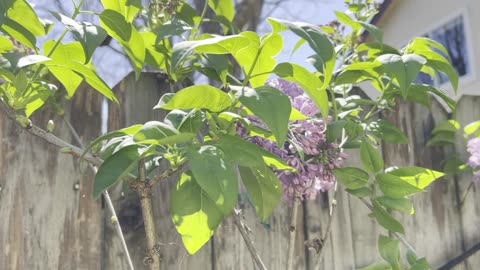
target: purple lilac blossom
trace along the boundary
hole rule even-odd
[[[473,181],[478,185],[480,185],[480,138],[474,138],[469,140],[467,146],[467,150],[470,154],[470,156],[467,163],[474,171],[474,176]]]
[[[287,141],[281,149],[277,148],[275,143],[269,140],[255,136],[248,138],[249,141],[256,144],[273,153],[286,161],[288,165],[296,169],[298,172],[284,171],[274,171],[283,185],[283,199],[292,206],[295,195],[301,199],[315,199],[318,193],[327,191],[334,185],[336,180],[333,174],[333,169],[341,167],[346,156],[338,147],[335,143],[327,143],[324,132],[325,128],[325,122],[321,119],[314,117],[319,111],[312,101],[297,84],[280,79],[276,79],[266,83],[266,85],[274,87],[280,90],[290,98],[292,106],[303,114],[313,118],[305,120],[293,121],[290,124],[290,131],[287,137]],[[265,128],[265,126],[257,117],[249,117],[249,120],[254,124]],[[245,136],[246,132],[243,127],[239,127],[237,130],[241,136]],[[304,159],[302,160],[302,155],[299,151],[303,152]]]

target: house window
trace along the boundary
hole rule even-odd
[[[460,77],[467,75],[470,71],[470,66],[467,49],[466,34],[465,36],[464,17],[461,15],[446,23],[440,27],[426,34],[425,37],[432,39],[440,43],[445,47],[449,54],[453,65],[459,76]],[[422,73],[416,79],[417,82],[435,85],[442,85],[448,81],[448,77],[442,73],[437,73],[432,81],[429,75]]]

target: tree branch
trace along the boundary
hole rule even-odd
[[[147,185],[145,173],[145,166],[144,159],[141,159],[138,164],[138,173],[139,177],[138,179],[141,185],[139,189],[138,187],[136,190],[140,198],[145,230],[147,243],[147,250],[148,255],[146,258],[145,264],[149,265],[150,270],[160,270],[160,262],[159,251],[156,247],[157,245],[155,224],[154,221],[154,216],[152,208],[151,195],[152,188]]]
[[[246,229],[246,225],[243,220],[241,215],[240,214],[240,210],[234,209],[232,212],[235,224],[240,232],[254,261],[258,268],[258,269],[263,270],[267,270],[267,269],[259,255],[253,244],[253,241],[250,239],[248,231]]]

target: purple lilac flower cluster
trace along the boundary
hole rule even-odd
[[[282,184],[284,200],[291,206],[296,195],[301,199],[315,199],[318,193],[328,191],[336,181],[332,169],[342,166],[344,160],[347,156],[339,150],[338,146],[334,143],[327,143],[325,133],[325,124],[323,120],[314,117],[319,111],[312,101],[297,84],[280,79],[271,81],[267,82],[267,85],[278,89],[290,97],[292,106],[303,114],[313,118],[306,120],[294,121],[290,123],[290,130],[288,134],[288,140],[281,149],[277,148],[275,143],[269,140],[259,137],[252,137],[248,140],[266,149],[285,160],[287,164],[296,169],[299,173],[295,173],[288,171],[275,171]],[[250,118],[251,122],[254,124],[262,125],[258,119]]]
[[[474,138],[469,140],[467,146],[467,150],[470,154],[470,156],[467,163],[474,171],[474,176],[473,181],[478,185],[480,185],[480,138]]]

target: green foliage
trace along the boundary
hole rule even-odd
[[[173,222],[178,232],[181,236],[186,249],[191,255],[196,252],[208,241],[224,217],[223,213],[216,204],[199,185],[191,173],[184,173],[171,190],[170,203],[170,210]]]
[[[268,126],[275,137],[277,142],[277,146],[280,147],[285,140],[288,130],[288,123],[291,110],[291,106],[289,98],[279,90],[272,87],[265,86],[254,89],[248,88],[246,87],[237,92],[239,101],[249,109],[257,116]]]
[[[163,70],[172,84],[191,85],[184,81],[198,72],[219,83],[217,87],[204,84],[195,84],[163,96],[154,109],[170,110],[163,121],[151,121],[107,133],[94,140],[86,149],[104,160],[95,177],[93,194],[96,198],[104,191],[127,176],[134,182],[140,160],[146,161],[147,175],[153,174],[160,160],[165,161],[174,172],[182,165],[188,168],[172,189],[170,209],[173,221],[188,252],[193,254],[205,244],[225,217],[229,215],[236,204],[240,179],[260,220],[266,221],[282,197],[282,186],[277,176],[280,170],[298,172],[278,156],[248,141],[251,137],[258,136],[277,143],[278,148],[282,147],[293,127],[292,121],[310,119],[292,106],[288,96],[277,89],[263,85],[272,74],[299,85],[318,108],[326,126],[325,134],[327,142],[343,148],[358,148],[362,168],[352,167],[335,168],[334,175],[350,194],[372,204],[372,215],[379,224],[391,232],[404,233],[403,225],[388,211],[397,211],[413,214],[413,205],[409,196],[421,192],[444,173],[413,166],[383,170],[386,166],[381,153],[374,145],[386,143],[409,144],[409,138],[393,123],[375,117],[385,110],[394,110],[398,99],[429,107],[430,96],[440,97],[453,112],[456,102],[434,86],[413,83],[420,72],[434,76],[436,72],[446,73],[455,91],[458,86],[458,77],[443,46],[428,38],[414,38],[402,50],[383,43],[383,32],[367,21],[377,12],[371,7],[371,1],[348,3],[349,14],[336,12],[338,21],[352,29],[344,33],[340,26],[328,25],[320,27],[312,24],[268,18],[272,31],[262,36],[250,31],[239,32],[232,23],[234,16],[233,1],[208,0],[207,4],[217,15],[211,22],[220,24],[228,35],[199,34],[200,25],[206,19],[184,1],[168,13],[168,8],[144,11],[140,0],[101,0],[104,9],[97,14],[99,25],[75,19],[82,7],[76,5],[72,17],[52,12],[65,31],[56,39],[43,42],[43,51],[37,48],[37,37],[45,36],[50,26],[41,20],[26,0],[7,0],[0,2],[0,76],[0,99],[15,112],[17,121],[24,127],[31,126],[30,115],[47,104],[59,107],[58,100],[71,98],[83,81],[110,100],[118,102],[112,91],[95,70],[90,58],[108,35],[117,40],[129,58],[138,78],[145,64]],[[290,31],[300,38],[292,53],[306,42],[315,53],[307,59],[316,71],[288,62],[277,64],[275,57],[283,48],[282,31]],[[379,241],[380,256],[387,262],[369,266],[362,269],[404,269],[400,262],[398,241],[381,235]],[[459,124],[452,120],[437,125],[427,145],[441,145],[454,143]],[[380,94],[376,100],[365,99],[353,90],[362,82],[370,83]],[[407,257],[411,269],[429,269],[426,261],[411,254]],[[473,123],[464,128],[464,136],[480,136],[480,123]],[[375,41],[358,44],[357,40],[366,31]],[[75,42],[61,43],[67,31],[73,35]],[[60,90],[48,80],[50,74],[65,88]],[[135,19],[140,17],[146,21],[140,32]],[[309,158],[300,147],[295,146],[302,160]],[[239,67],[240,75],[233,73],[235,64]],[[244,129],[242,136],[236,134],[239,127]],[[259,119],[261,127],[251,119]]]

